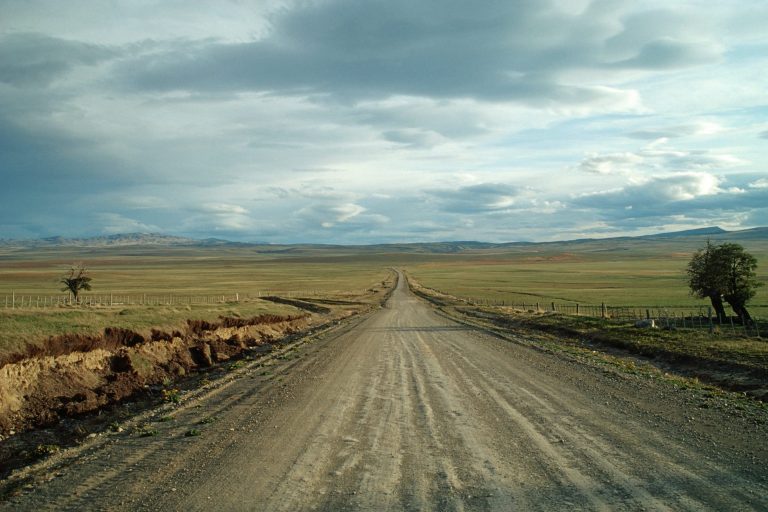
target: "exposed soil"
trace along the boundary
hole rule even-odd
[[[216,324],[190,320],[187,333],[164,334],[156,332],[155,339],[145,339],[138,334],[123,330],[120,337],[115,335],[115,329],[108,328],[101,337],[67,336],[52,338],[47,346],[53,355],[35,355],[0,368],[0,389],[2,393],[0,404],[0,436],[54,423],[62,418],[89,412],[109,404],[120,402],[148,386],[172,381],[200,368],[207,368],[236,356],[246,350],[266,345],[276,339],[305,329],[318,321],[307,315],[292,317],[277,317],[270,315],[247,320],[237,327],[227,327],[223,325],[238,324],[237,319],[224,319]]]

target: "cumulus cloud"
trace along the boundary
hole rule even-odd
[[[652,177],[641,183],[629,185],[618,189],[581,195],[569,203],[573,207],[593,212],[608,224],[616,227],[643,226],[657,224],[669,224],[681,221],[695,224],[711,222],[712,218],[731,222],[736,217],[742,217],[747,212],[755,212],[765,210],[768,203],[768,188],[755,187],[750,189],[745,189],[738,186],[730,186],[722,179],[707,173],[685,173],[669,176]]]
[[[593,153],[586,156],[577,167],[579,171],[596,174],[610,174],[643,175],[653,172],[664,172],[675,171],[679,172],[720,170],[734,167],[746,163],[741,159],[731,154],[715,152],[708,150],[680,150],[666,146],[666,139],[660,139],[638,151],[606,154]]]
[[[629,152],[619,153],[602,155],[594,153],[589,155],[580,163],[578,167],[580,171],[596,174],[610,174],[624,172],[635,169],[646,160],[640,155]]]

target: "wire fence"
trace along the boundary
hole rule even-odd
[[[78,305],[83,306],[125,306],[129,305],[148,306],[183,305],[213,304],[231,302],[237,302],[241,299],[238,293],[233,294],[201,295],[147,294],[93,294],[81,295],[76,299],[70,294],[44,295],[11,294],[0,297],[0,307],[11,309],[43,308],[72,306]]]
[[[598,318],[620,322],[633,322],[644,326],[671,329],[689,328],[693,329],[726,330],[743,335],[760,337],[762,329],[764,335],[768,333],[768,328],[765,321],[768,305],[752,305],[748,308],[752,315],[752,323],[743,324],[738,316],[732,313],[722,322],[717,317],[709,306],[701,305],[637,306],[613,306],[605,303],[591,304],[548,302],[520,302],[497,299],[465,297],[468,302],[475,305],[501,306],[515,310],[534,313],[551,312],[568,315]]]
[[[174,294],[170,293],[160,294],[144,294],[112,293],[102,294],[82,293],[76,301],[72,294],[39,295],[35,294],[21,294],[13,293],[0,296],[0,308],[15,309],[44,308],[76,306],[92,306],[96,307],[119,306],[157,306],[221,304],[256,298],[272,296],[278,296],[291,298],[335,296],[351,296],[359,293],[351,290],[337,291],[303,290],[264,290],[251,293],[245,293],[233,292],[221,294]],[[359,292],[365,294],[364,290]]]

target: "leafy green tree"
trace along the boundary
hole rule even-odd
[[[92,278],[88,275],[88,271],[84,264],[78,263],[72,266],[68,273],[63,276],[60,281],[65,286],[61,290],[71,292],[76,302],[78,301],[78,295],[81,290],[91,290],[91,283]]]
[[[755,257],[744,250],[741,245],[732,243],[725,243],[717,247],[716,257],[718,265],[723,273],[724,286],[722,290],[723,296],[741,320],[744,325],[751,323],[752,319],[746,307],[746,303],[755,296],[757,288],[762,285],[757,279],[756,275],[757,261]]]
[[[763,284],[757,281],[755,270],[757,266],[756,258],[744,250],[741,245],[733,243],[724,243],[720,245],[713,245],[709,240],[706,246],[694,254],[687,267],[688,281],[692,294],[700,298],[709,298],[720,322],[727,320],[723,304],[724,300],[729,304],[744,324],[752,323],[752,319],[746,307],[746,303],[755,295],[756,289]]]
[[[726,315],[723,300],[723,295],[722,291],[724,287],[723,279],[716,260],[716,247],[708,240],[706,246],[695,253],[687,266],[688,283],[692,294],[700,299],[709,298],[716,315],[720,323],[726,321]]]

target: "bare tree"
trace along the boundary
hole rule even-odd
[[[61,291],[70,291],[74,298],[77,303],[80,290],[91,290],[91,285],[90,283],[92,279],[88,274],[88,270],[83,263],[77,263],[72,265],[71,269],[62,277],[60,281],[64,286]]]

